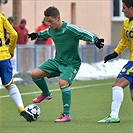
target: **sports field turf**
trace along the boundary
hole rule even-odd
[[[115,79],[108,79],[104,80],[98,80],[79,82],[81,81],[75,81],[71,87],[72,91],[72,96],[71,117],[72,121],[64,123],[54,123],[53,120],[59,117],[62,111],[61,92],[58,88],[58,84],[53,85],[49,85],[52,92],[53,96],[52,100],[48,101],[44,101],[41,103],[37,104],[41,109],[41,114],[40,118],[36,121],[31,123],[26,122],[23,117],[20,117],[15,105],[11,98],[8,95],[7,91],[4,89],[0,90],[0,133],[133,133],[133,107],[130,97],[129,89],[128,87],[124,90],[125,94],[124,100],[121,109],[120,114],[121,122],[114,124],[98,124],[97,121],[109,115],[110,110],[111,98],[112,95],[111,86]],[[40,92],[35,85],[34,87],[30,86],[26,86],[24,87],[19,87],[21,93],[24,101],[25,105],[31,104],[32,99],[38,96]]]

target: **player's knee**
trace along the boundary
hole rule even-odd
[[[4,87],[8,90],[9,90],[15,87],[17,87],[13,82],[7,86]]]
[[[133,96],[131,96],[131,100],[133,101]]]
[[[118,86],[124,89],[127,85],[123,84],[113,84],[112,87]]]
[[[14,85],[12,80],[12,82],[4,87],[8,90],[10,87],[11,86],[15,85],[15,83]]]
[[[131,99],[133,102],[133,95],[131,93]]]
[[[36,77],[36,75],[34,71],[31,73],[31,77],[34,78]]]
[[[36,69],[32,71],[31,75],[32,79],[38,78],[38,73]]]
[[[32,79],[44,77],[50,76],[50,74],[38,68],[37,68],[33,70],[31,74]]]
[[[131,90],[130,91],[131,100],[133,101],[133,89]]]
[[[116,82],[114,83],[113,83],[112,87],[119,86],[121,85]]]
[[[68,81],[60,79],[59,82],[60,89],[61,88],[65,88],[63,87],[69,86],[69,85]]]

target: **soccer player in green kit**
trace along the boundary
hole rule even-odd
[[[34,69],[31,75],[33,80],[38,87],[42,90],[42,94],[38,97],[33,100],[32,102],[36,103],[40,103],[41,101],[45,99],[49,100],[53,97],[52,96],[51,92],[50,92],[46,83],[44,77],[49,77],[47,78],[55,77],[59,76],[59,85],[62,92],[63,111],[61,116],[57,119],[53,121],[56,122],[67,122],[71,120],[70,115],[71,95],[70,86],[76,75],[80,67],[81,63],[81,61],[78,50],[79,44],[79,40],[82,40],[92,42],[100,49],[103,48],[104,44],[103,45],[104,39],[99,39],[96,35],[77,26],[64,21],[61,21],[60,14],[59,10],[55,7],[51,6],[44,11],[44,15],[46,20],[49,25],[49,28],[38,33],[34,33],[28,34],[28,38],[32,38],[30,39],[33,40],[37,38],[42,38],[46,39],[50,37],[52,37],[53,41],[54,41],[56,50],[55,57],[54,59],[50,59],[47,61],[43,63],[37,68]]]

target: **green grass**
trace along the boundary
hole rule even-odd
[[[104,80],[100,80],[86,81],[81,82],[76,80],[71,87],[72,91],[72,98],[71,115],[72,121],[64,123],[54,123],[53,120],[59,117],[62,111],[61,92],[60,90],[56,90],[59,88],[57,84],[53,85],[50,84],[49,87],[52,92],[53,96],[52,100],[48,101],[44,101],[38,105],[41,109],[41,114],[40,118],[36,121],[31,123],[26,122],[23,117],[20,117],[15,104],[10,97],[6,97],[2,98],[0,97],[0,133],[56,133],[101,133],[105,132],[106,133],[113,133],[111,132],[117,133],[121,132],[122,133],[128,133],[133,132],[133,119],[132,114],[133,110],[131,101],[130,96],[129,88],[127,87],[124,91],[124,100],[121,109],[120,114],[121,122],[114,124],[98,124],[97,121],[107,116],[110,112],[110,108],[112,93],[111,87],[115,79],[108,79]],[[31,103],[32,99],[36,97],[40,94],[40,90],[35,86],[25,86],[19,87],[25,106]],[[3,88],[0,92],[0,96],[3,96],[8,95],[7,91]],[[38,91],[38,94],[30,94],[26,95],[27,92],[35,92]]]

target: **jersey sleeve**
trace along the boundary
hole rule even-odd
[[[67,27],[67,28],[70,32],[72,35],[73,36],[79,39],[80,40],[91,42],[94,42],[99,39],[98,36],[91,32],[77,26],[72,24],[68,24]]]
[[[42,38],[47,39],[51,37],[49,33],[49,28],[45,30],[40,30],[42,31],[38,32],[38,38]]]
[[[12,26],[4,16],[3,15],[4,27],[6,30],[6,32],[9,36],[10,40],[9,49],[9,53],[14,54],[14,50],[16,46],[18,35],[17,33]]]
[[[124,26],[126,22],[127,21],[125,21],[122,26],[121,33],[121,39],[118,44],[116,48],[114,50],[118,55],[122,53],[122,51],[123,53],[126,48],[127,46],[128,45],[127,40],[125,33]]]

